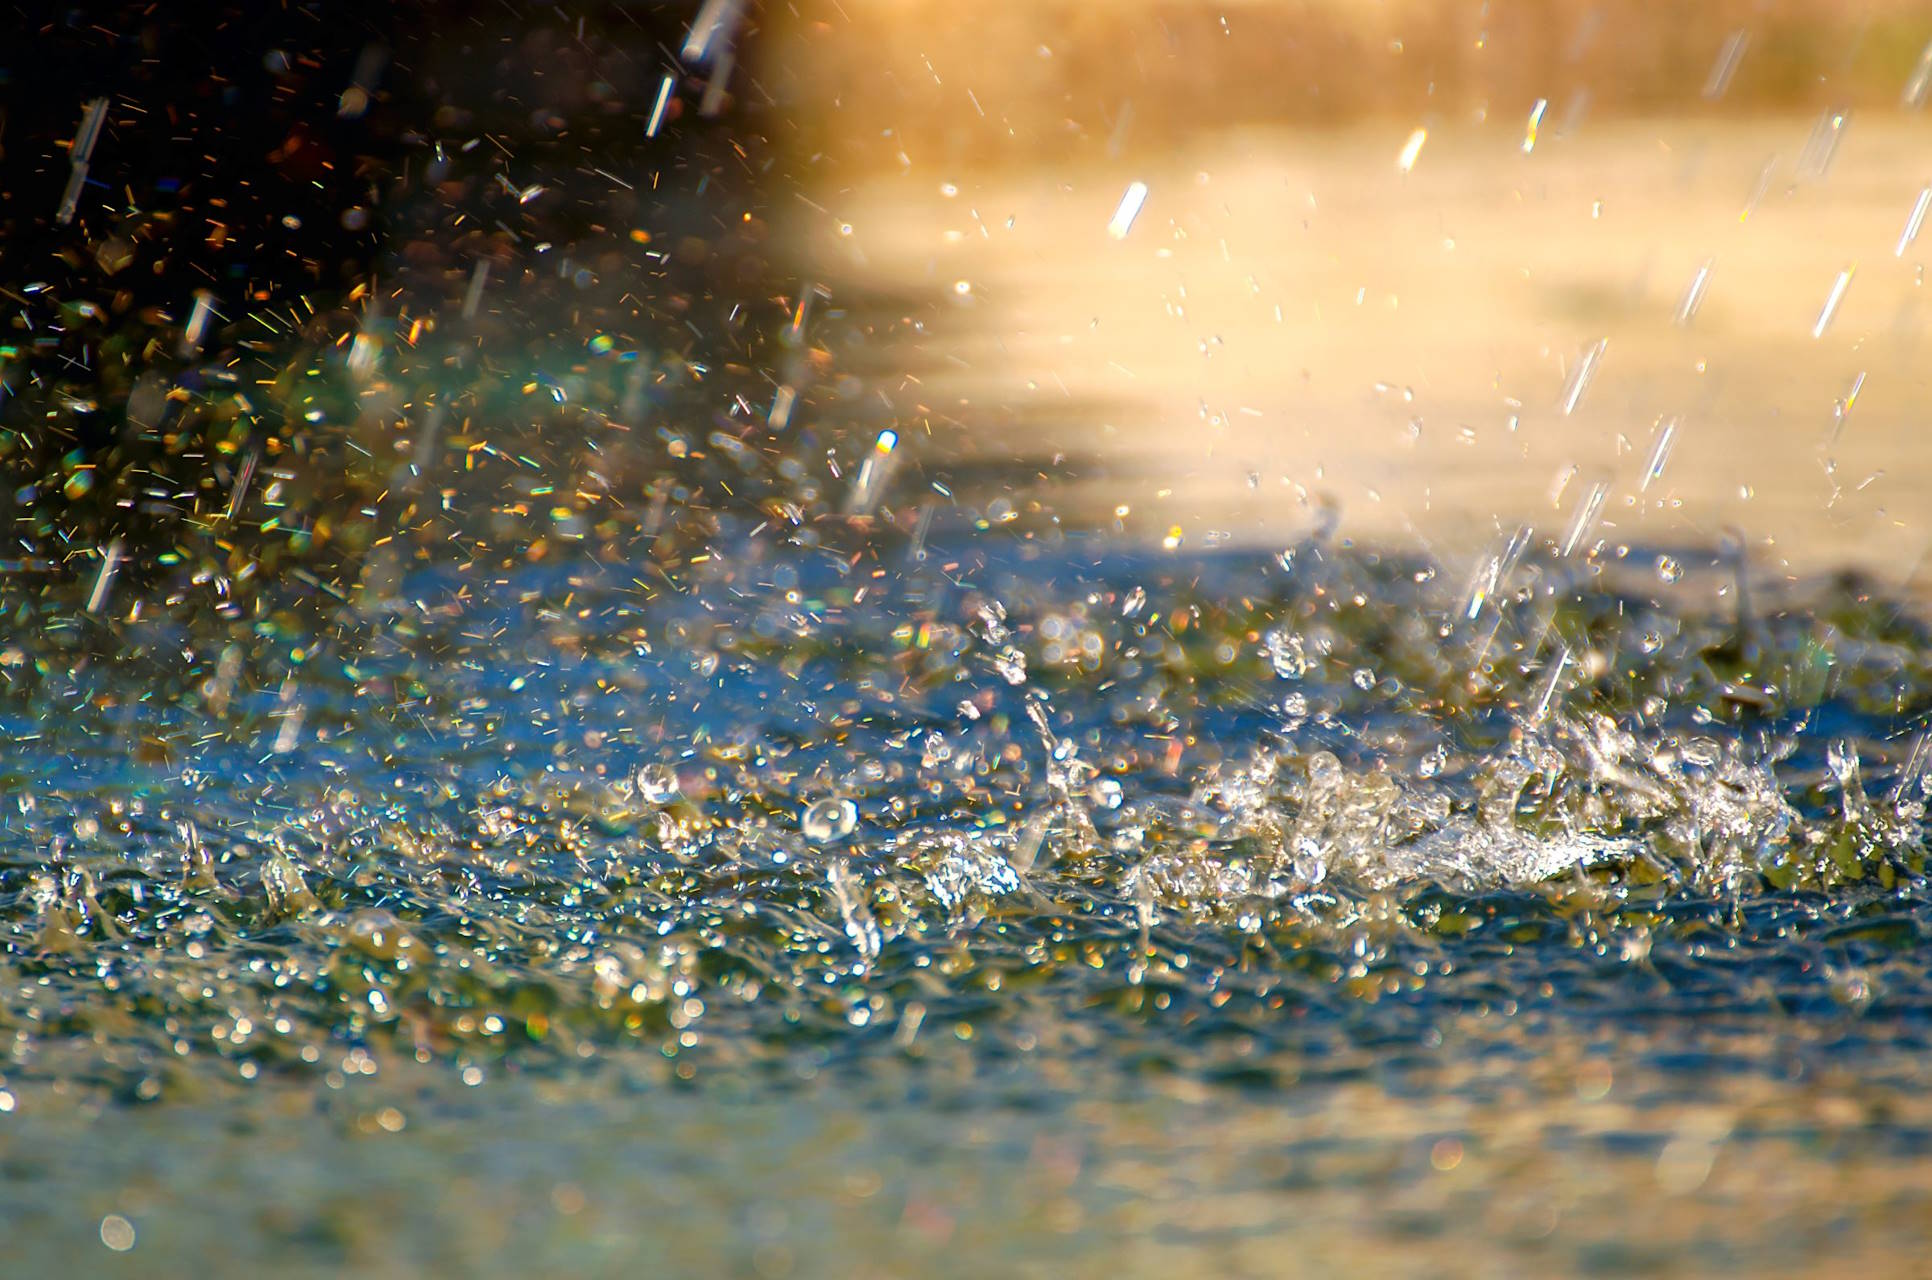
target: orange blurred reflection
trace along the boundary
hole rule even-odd
[[[933,473],[972,472],[980,489],[1037,495],[1074,524],[1122,523],[1142,535],[1272,542],[1306,529],[1331,502],[1346,536],[1459,548],[1525,522],[1560,542],[1600,502],[1586,545],[1711,545],[1735,525],[1769,567],[1853,562],[1909,575],[1932,536],[1915,499],[1932,474],[1915,412],[1927,393],[1920,300],[1927,239],[1906,236],[1932,173],[1922,150],[1932,15],[1917,5],[1380,4],[1020,4],[973,7],[847,0],[815,10],[771,45],[771,81],[802,113],[815,187],[791,229],[799,272],[827,282],[841,304],[927,316],[873,356],[868,371]]]

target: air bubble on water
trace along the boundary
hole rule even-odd
[[[857,810],[853,801],[844,797],[831,797],[814,802],[804,809],[801,819],[801,832],[809,840],[819,845],[840,841],[851,835],[857,824]]]
[[[1091,800],[1098,808],[1111,811],[1119,809],[1123,801],[1123,791],[1120,783],[1112,778],[1101,778],[1095,781],[1090,791]]]

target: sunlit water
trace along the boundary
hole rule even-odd
[[[1408,124],[1373,121],[1335,130],[1253,127],[1215,131],[1184,148],[1009,163],[933,158],[827,182],[793,219],[807,260],[840,300],[864,314],[919,319],[845,354],[902,418],[933,479],[970,486],[987,473],[1069,517],[1158,539],[1176,527],[1189,541],[1270,545],[1308,528],[1331,502],[1346,533],[1464,556],[1495,529],[1525,520],[1560,541],[1581,517],[1583,535],[1618,542],[1716,542],[1728,527],[1742,530],[1762,565],[1801,573],[1857,565],[1899,584],[1919,566],[1932,537],[1912,496],[1932,478],[1918,441],[1924,331],[1918,116],[1873,112],[1849,121],[1823,169],[1807,148],[1817,116],[1620,118],[1526,140],[1522,119],[1437,122],[1406,169]],[[1136,182],[1149,191],[1130,223],[1111,222]]]
[[[1438,24],[1252,5],[1191,28],[1162,7],[958,17],[852,1],[770,30],[756,89],[686,29],[681,80],[635,16],[526,12],[381,48],[244,51],[245,86],[315,229],[250,167],[207,227],[197,181],[232,114],[184,112],[147,72],[76,108],[79,133],[7,139],[53,187],[12,271],[1,454],[13,537],[0,573],[0,1271],[282,1274],[1182,1275],[1911,1274],[1932,1233],[1926,805],[1932,692],[1920,490],[1921,103],[1932,73],[1910,13],[1845,32],[1800,6],[1739,33],[1715,6],[1679,46],[1622,10],[1474,12]],[[339,250],[379,218],[385,240],[354,282],[249,255]],[[80,66],[103,47],[149,68],[145,47],[104,26],[61,36]],[[1288,49],[1310,75],[1254,83]],[[353,184],[312,136],[358,151]],[[1274,94],[1246,116],[1224,83]]]
[[[236,626],[158,597],[137,626],[53,600],[14,601],[22,623],[5,655],[12,755],[0,911],[7,932],[4,1201],[42,1259],[63,1255],[117,1213],[167,1258],[212,1229],[235,1254],[371,1272],[563,1257],[614,1270],[641,1248],[768,1273],[844,1274],[856,1243],[892,1275],[971,1257],[1130,1270],[1278,1269],[1280,1249],[1322,1261],[1529,1273],[1540,1267],[1705,1269],[1888,1250],[1922,1222],[1926,1008],[1922,721],[1932,690],[1919,614],[1848,579],[1753,595],[1712,555],[1664,584],[1647,557],[1501,547],[1472,570],[1312,540],[1275,555],[1137,552],[1052,530],[987,532],[954,520],[914,540],[850,532],[811,552],[733,537],[670,579],[645,580],[623,559],[408,573],[384,603],[289,600],[282,626]]]

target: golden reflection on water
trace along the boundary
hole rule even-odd
[[[1717,545],[1735,528],[1771,572],[1853,562],[1905,581],[1932,540],[1917,497],[1932,474],[1918,413],[1925,400],[1923,269],[1932,236],[1910,234],[1932,173],[1922,151],[1927,121],[1909,101],[1928,16],[1901,6],[1761,8],[1756,28],[1718,5],[1680,30],[1636,6],[1516,6],[1478,52],[1454,23],[1403,40],[1400,5],[1353,29],[1327,6],[1233,5],[1222,50],[1193,41],[1207,11],[1185,5],[1039,9],[1024,39],[1005,6],[966,44],[917,26],[921,9],[861,4],[812,33],[807,46],[852,77],[833,102],[806,99],[820,126],[819,181],[791,228],[798,266],[846,305],[928,317],[868,356],[872,385],[903,421],[929,475],[975,474],[962,502],[1006,491],[1044,501],[1069,522],[1205,542],[1280,543],[1339,511],[1341,535],[1460,552],[1523,524],[1578,551]],[[1276,90],[1253,94],[1255,39],[1281,39],[1284,17],[1321,11],[1325,33],[1292,43],[1356,48],[1304,88],[1351,104],[1326,114]],[[1195,96],[1149,100],[1178,74],[1142,47],[1162,31],[1188,58]],[[1556,34],[1597,24],[1575,58]]]

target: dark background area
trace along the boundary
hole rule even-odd
[[[530,490],[569,495],[589,469],[600,507],[559,521],[616,538],[671,502],[697,520],[726,497],[752,508],[773,480],[753,457],[799,282],[781,280],[764,255],[767,206],[782,183],[764,99],[741,66],[707,120],[698,111],[710,71],[677,60],[697,4],[348,3],[165,4],[11,7],[0,65],[0,285],[5,291],[0,516],[25,567],[88,569],[111,539],[187,562],[212,545],[229,568],[334,546],[351,557],[398,528],[441,543],[450,531],[412,523],[413,505],[453,471],[475,490],[476,457],[520,456],[547,483],[476,489],[474,501],[536,521]],[[110,102],[72,224],[56,219],[85,105],[99,96]],[[198,293],[214,311],[198,346],[186,340]],[[655,137],[647,127],[665,75],[676,84]],[[255,507],[270,474],[279,478],[272,511]],[[708,425],[729,437],[723,449],[704,447]],[[750,16],[737,41],[758,39]]]

